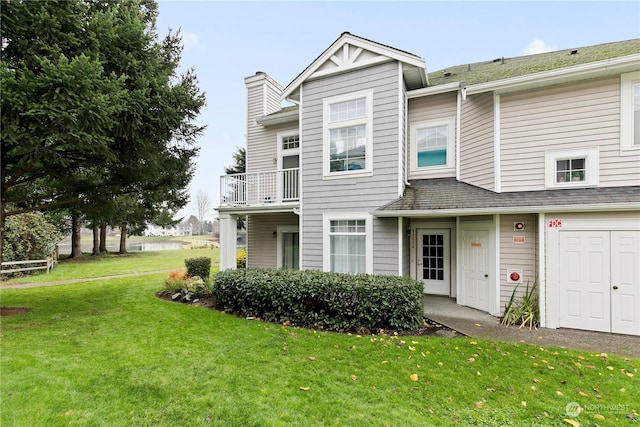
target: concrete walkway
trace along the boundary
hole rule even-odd
[[[502,341],[522,342],[544,347],[560,347],[583,350],[599,353],[616,354],[616,355],[640,358],[640,336],[636,336],[568,329],[556,329],[540,328],[531,330],[527,328],[505,327],[500,324],[498,319],[482,311],[456,304],[454,299],[438,296],[424,296],[424,313],[425,317],[457,331],[467,336]]]

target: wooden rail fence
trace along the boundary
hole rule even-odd
[[[40,260],[11,261],[5,262],[0,263],[0,274],[6,274],[40,269],[45,270],[48,275],[49,271],[53,268],[57,261],[56,257],[50,257]],[[9,269],[5,269],[6,266],[17,266]],[[18,267],[22,265],[26,265],[23,267]]]

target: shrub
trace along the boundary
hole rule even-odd
[[[200,276],[192,277],[188,276],[184,271],[178,270],[172,270],[165,280],[165,288],[160,293],[164,295],[170,295],[172,299],[184,302],[194,302],[201,298],[207,297],[211,296],[211,289]]]
[[[241,249],[237,251],[236,258],[236,267],[239,268],[246,268],[246,250],[242,249]]]
[[[210,275],[211,263],[211,258],[203,257],[196,258],[191,258],[185,259],[185,265],[187,270],[186,275],[192,277],[199,277],[206,283],[208,283]]]
[[[252,316],[279,323],[286,322],[299,326],[338,331],[376,331],[382,329],[413,331],[423,326],[423,287],[420,282],[407,278],[392,276],[353,275],[305,270],[278,270],[249,268],[218,272],[214,277],[213,296],[218,308],[247,316]]]
[[[44,259],[52,255],[56,245],[63,237],[55,225],[48,221],[44,214],[40,212],[31,212],[7,217],[5,227],[5,239],[3,253],[3,261],[15,261]]]
[[[531,329],[538,326],[539,322],[538,302],[537,289],[537,279],[531,284],[527,281],[525,292],[522,296],[520,301],[516,301],[516,293],[519,286],[515,287],[509,300],[505,305],[505,312],[501,323],[505,326],[516,325],[520,325],[520,328],[527,326]]]

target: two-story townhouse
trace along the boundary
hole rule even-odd
[[[285,89],[263,72],[247,78],[247,174],[222,177],[220,213],[221,225],[221,268],[235,268],[235,216],[248,215],[247,266],[313,269],[359,273],[405,275],[423,281],[425,293],[451,296],[459,303],[499,316],[515,286],[537,281],[542,327],[565,327],[640,335],[640,39],[555,52],[462,65],[427,75],[423,58],[345,32]],[[295,105],[281,108],[283,99]]]

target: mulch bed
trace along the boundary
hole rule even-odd
[[[424,322],[424,327],[417,330],[409,332],[404,331],[398,334],[401,335],[424,336],[438,336],[450,338],[460,337],[464,337],[465,335],[453,329],[447,327],[425,317]],[[200,299],[193,302],[187,302],[175,300],[172,300],[171,296],[160,291],[156,293],[157,297],[164,300],[213,309],[215,309],[215,305],[212,299],[208,298]],[[396,331],[388,330],[379,330],[378,334],[392,335]],[[358,332],[362,335],[369,335],[374,334],[368,330],[363,330]],[[234,313],[239,317],[241,316],[237,313]],[[260,319],[252,319],[256,321]]]
[[[32,309],[28,307],[0,307],[0,316],[10,316],[24,314],[29,312],[33,310]]]

